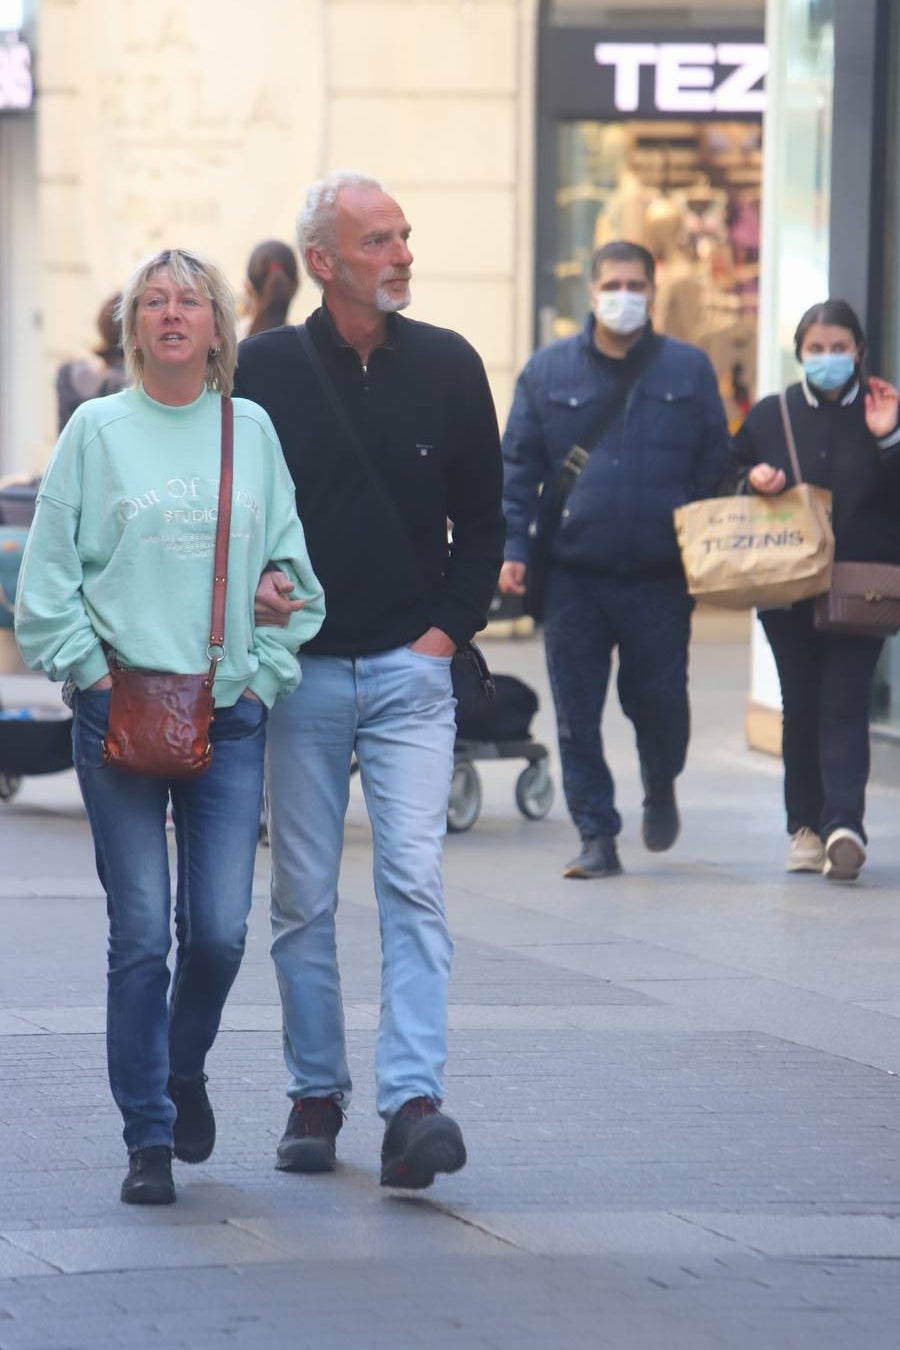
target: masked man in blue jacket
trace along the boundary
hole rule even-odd
[[[581,333],[537,351],[520,374],[503,442],[508,533],[500,590],[521,595],[528,586],[530,549],[541,548],[545,647],[556,712],[564,787],[569,812],[581,837],[581,852],[563,871],[568,878],[608,877],[622,871],[615,840],[622,828],[600,730],[614,647],[618,649],[618,692],[622,709],[634,725],[644,791],[642,834],[646,848],[661,852],[673,846],[680,828],[674,783],[684,766],[689,736],[687,673],[691,609],[673,528],[673,508],[715,493],[730,457],[726,418],[711,362],[700,349],[654,334],[650,318],[654,292],[654,259],[642,246],[617,240],[601,247],[592,258],[591,313]],[[568,472],[562,467],[576,444],[588,453]]]

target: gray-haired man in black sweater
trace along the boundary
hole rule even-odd
[[[351,1095],[334,927],[351,760],[356,756],[373,832],[375,888],[382,934],[382,1003],[376,1058],[377,1107],[386,1124],[381,1163],[381,1184],[419,1189],[465,1164],[462,1131],[441,1109],[447,1036],[447,993],[452,947],[444,912],[441,861],[455,734],[450,665],[452,656],[483,625],[502,559],[501,461],[495,413],[482,361],[458,334],[399,317],[410,300],[410,228],[400,207],[376,181],[357,174],[337,173],[313,185],[297,221],[300,253],[324,300],[301,331],[289,326],[261,334],[241,344],[236,392],[261,404],[271,416],[295,483],[312,562],[326,592],[326,620],[317,638],[304,649],[300,689],[275,707],[269,721],[268,782],[272,863],[273,950],[282,1002],[291,1112],[275,1165],[288,1171],[332,1171],[336,1162],[335,1142]],[[293,602],[279,573],[268,573],[261,583],[258,605],[270,622],[282,622]]]

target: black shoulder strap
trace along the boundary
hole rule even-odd
[[[358,432],[340,399],[324,364],[321,359],[306,325],[296,325],[294,330],[302,347],[351,449],[372,484],[395,516],[400,537],[404,538],[413,558],[416,554],[411,538],[391,495],[367,452]],[[479,680],[482,691],[488,700],[493,700],[495,693],[493,678],[481,651],[471,639],[459,652],[472,666]]]
[[[538,536],[543,548],[547,549],[560,521],[566,500],[580,474],[584,468],[590,453],[617,415],[625,406],[635,383],[661,349],[664,340],[653,332],[644,348],[622,373],[611,396],[599,411],[595,420],[584,437],[585,445],[575,444],[568,451],[549,500],[549,509],[540,521]]]
[[[381,502],[381,510],[390,512],[393,517],[399,536],[405,540],[413,558],[415,550],[408,530],[392,495],[367,450],[359,433],[339,396],[336,388],[318,352],[306,325],[296,325],[294,330],[333,413],[344,438],[344,442],[364,473],[371,487]]]
[[[306,325],[296,325],[294,330],[335,416],[348,444],[368,476],[382,491],[386,490],[372,463],[359,434],[337,393],[333,382],[318,352]]]
[[[658,334],[652,333],[645,346],[632,362],[626,362],[626,368],[621,375],[610,398],[598,412],[595,422],[589,427],[588,434],[583,438],[586,442],[584,449],[588,454],[595,447],[602,435],[625,405],[633,387],[663,346],[663,340]]]

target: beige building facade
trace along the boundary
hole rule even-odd
[[[262,237],[291,238],[303,186],[333,167],[354,167],[381,177],[401,202],[414,229],[415,279],[411,316],[457,328],[483,353],[501,416],[508,405],[516,369],[530,352],[532,335],[534,91],[539,0],[257,0],[251,7],[234,0],[161,0],[151,7],[134,0],[34,0],[36,90],[30,143],[12,191],[19,205],[17,285],[25,293],[16,316],[0,314],[0,369],[16,375],[2,382],[8,405],[0,430],[0,472],[40,470],[56,437],[53,375],[58,362],[88,352],[93,341],[93,316],[143,254],[177,242],[217,257],[238,287],[249,250]],[[291,315],[299,321],[318,303],[318,294],[306,277]]]
[[[474,343],[487,365],[501,422],[509,408],[516,374],[537,343],[575,331],[584,318],[590,253],[608,235],[630,230],[660,258],[660,324],[674,336],[718,340],[723,391],[736,410],[752,396],[760,153],[761,0],[657,0],[652,10],[620,0],[261,0],[250,6],[234,0],[0,0],[0,45],[14,38],[4,27],[17,24],[32,50],[35,97],[30,110],[5,111],[0,67],[0,474],[42,469],[56,437],[54,374],[60,362],[89,353],[97,310],[140,258],[158,247],[180,243],[216,257],[239,288],[249,251],[263,237],[290,239],[304,186],[332,168],[350,167],[376,174],[397,195],[413,225],[414,277],[412,316],[457,329]],[[692,326],[683,332],[663,298],[688,291],[694,300]],[[290,316],[299,322],[319,301],[306,279]]]

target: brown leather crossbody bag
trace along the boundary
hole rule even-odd
[[[225,655],[224,630],[233,476],[233,406],[230,397],[222,396],[221,465],[214,556],[212,608],[207,654],[211,664],[203,674],[178,674],[122,667],[112,652],[107,653],[112,684],[108,729],[103,744],[104,763],[129,773],[173,779],[197,778],[210,767],[213,751],[209,733],[214,714],[213,684],[218,663]]]

